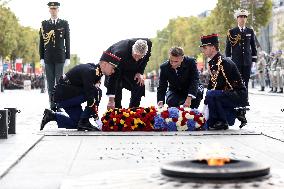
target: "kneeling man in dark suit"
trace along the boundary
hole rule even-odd
[[[169,59],[160,66],[160,70],[159,85],[157,91],[157,98],[158,106],[162,107],[164,103],[171,107],[177,107],[181,105],[185,107],[198,108],[199,105],[202,98],[203,90],[201,91],[201,95],[198,92],[199,76],[197,68],[195,59],[187,56],[184,56],[184,52],[183,48],[179,47],[172,47],[169,51]],[[197,99],[197,94],[199,94],[198,97]],[[166,96],[166,101],[164,100]]]

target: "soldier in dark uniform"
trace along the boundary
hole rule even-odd
[[[225,51],[226,57],[230,57],[237,66],[245,84],[245,86],[248,90],[248,83],[250,78],[251,68],[253,62],[256,63],[257,57],[257,51],[255,41],[255,35],[253,29],[246,27],[247,17],[249,13],[245,10],[239,10],[235,11],[235,19],[237,19],[238,25],[238,26],[234,28],[229,30],[227,34],[226,48]],[[249,104],[247,99],[247,101],[247,107]]]
[[[59,128],[97,131],[98,129],[89,122],[89,118],[92,117],[96,120],[98,119],[98,108],[100,100],[102,95],[99,86],[102,75],[111,75],[116,71],[114,70],[119,64],[120,58],[112,54],[108,53],[104,53],[101,58],[101,61],[96,65],[91,63],[78,65],[73,68],[60,78],[59,83],[56,85],[55,90],[53,97],[59,108],[63,108],[69,116],[67,116],[60,112],[55,112],[51,110],[45,109],[44,114],[41,125],[40,130],[42,130],[47,123],[51,121],[56,121]],[[87,105],[83,111],[81,105],[81,104],[87,101]]]
[[[49,7],[49,11],[51,15],[51,19],[42,21],[40,31],[40,39],[39,50],[41,62],[41,65],[45,67],[45,71],[46,75],[48,92],[49,95],[50,107],[52,110],[56,111],[56,107],[54,101],[53,103],[51,97],[54,87],[55,83],[58,83],[59,79],[63,74],[64,65],[67,66],[70,62],[70,42],[69,27],[68,22],[57,17],[59,9],[60,4],[57,2],[50,2],[47,4]]]
[[[132,39],[128,39],[120,41],[114,44],[105,51],[121,57],[121,62],[119,68],[117,72],[109,77],[105,81],[105,85],[107,88],[107,93],[106,93],[109,97],[108,108],[121,108],[122,92],[123,87],[131,92],[131,97],[129,107],[139,107],[141,99],[141,97],[145,95],[145,89],[144,80],[143,76],[146,65],[151,55],[151,51],[152,43],[149,39],[143,38],[136,38]]]
[[[185,107],[198,108],[203,96],[203,90],[198,93],[199,76],[197,68],[195,59],[184,55],[184,50],[180,47],[172,47],[169,51],[169,60],[168,60],[160,66],[160,70],[159,85],[157,91],[157,98],[158,106],[161,107],[165,102],[165,95],[166,97],[166,104],[171,107],[177,107],[181,105]],[[169,89],[167,92],[168,86],[169,84]]]
[[[220,54],[219,49],[218,34],[213,34],[211,35],[201,37],[201,49],[204,55],[208,58],[210,58],[209,65],[210,78],[206,95],[204,103],[208,105],[209,111],[209,118],[207,121],[209,128],[219,130],[228,129],[228,125],[233,125],[236,117],[242,122],[242,126],[247,123],[244,115],[240,115],[238,111],[235,110],[235,108],[243,106],[246,102],[245,95],[246,97],[246,89],[243,83],[243,81],[236,65],[231,59],[227,58]]]

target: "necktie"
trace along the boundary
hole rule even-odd
[[[53,22],[54,26],[56,23],[56,21],[54,19]]]
[[[244,31],[244,29],[242,27],[241,30],[242,34]]]

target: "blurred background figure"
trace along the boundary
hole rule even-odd
[[[276,53],[276,60],[277,58],[276,65],[276,87],[277,87],[275,91],[275,92],[279,93],[283,93],[283,78],[284,62],[282,56],[281,58],[282,54],[282,50],[278,50]]]
[[[265,89],[265,73],[266,63],[265,54],[262,50],[260,53],[259,51],[259,58],[257,62],[257,70],[258,74],[259,82],[261,88],[260,91],[264,91]]]

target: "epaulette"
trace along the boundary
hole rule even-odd
[[[68,21],[64,19],[60,19],[60,21],[64,23],[68,23]]]
[[[228,29],[227,34],[228,38],[230,36],[231,30],[232,29]]]
[[[99,65],[96,69],[96,76],[102,77],[100,76],[102,76],[102,72],[100,68],[99,69]]]
[[[43,20],[41,23],[42,26],[48,23],[50,21],[48,20]]]

